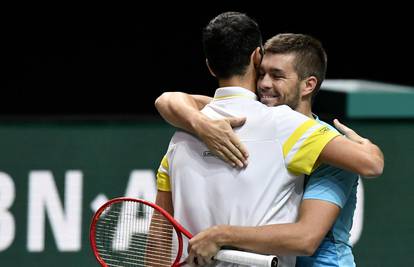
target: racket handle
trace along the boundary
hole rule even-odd
[[[254,265],[260,267],[277,267],[279,262],[277,256],[257,254],[243,251],[223,249],[218,252],[214,258],[220,261],[238,264],[245,265]]]

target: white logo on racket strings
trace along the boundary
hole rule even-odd
[[[113,249],[119,251],[128,250],[131,243],[132,239],[135,234],[146,234],[149,232],[149,228],[151,215],[139,213],[141,206],[133,205],[133,209],[127,202],[123,204],[119,217],[119,220],[117,224],[116,230],[112,244]],[[131,173],[125,196],[135,198],[139,198],[154,202],[156,194],[155,175],[152,170],[135,170]],[[130,216],[138,223],[132,224],[129,216],[127,221],[125,215]],[[136,225],[145,225],[148,227],[139,227]],[[137,226],[132,228],[131,225]],[[125,232],[125,228],[129,230]]]
[[[140,212],[141,205],[136,205],[136,203],[124,202],[122,205],[122,209],[119,216],[119,220],[117,225],[115,235],[112,244],[112,250],[119,251],[128,250],[130,244],[132,240],[133,234],[145,234],[149,233],[150,219],[153,215]],[[136,221],[136,223],[132,223],[132,221]],[[141,226],[145,225],[145,227]]]

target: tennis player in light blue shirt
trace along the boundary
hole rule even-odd
[[[352,252],[352,248],[349,240],[351,227],[352,227],[354,211],[356,207],[356,197],[359,175],[328,165],[322,165],[307,178],[303,199],[315,199],[330,202],[340,207],[341,211],[333,226],[321,243],[319,247],[312,256],[303,256],[297,257],[296,267],[318,267],[335,266],[348,267],[355,266],[354,258]],[[334,130],[335,128],[320,120],[316,116],[316,120]]]

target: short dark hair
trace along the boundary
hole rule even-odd
[[[262,47],[262,39],[260,30],[257,22],[243,13],[235,12],[225,12],[213,18],[203,30],[203,35],[202,37],[204,52],[210,67],[215,74],[217,78],[230,78],[231,76],[244,74],[250,61],[251,53],[258,47]]]
[[[312,95],[312,99],[315,97],[322,83],[325,78],[327,66],[327,55],[320,41],[310,35],[289,33],[281,33],[283,34],[278,34],[268,40],[265,44],[265,53],[274,54],[285,54],[294,53],[295,55],[294,68],[300,80],[302,80],[310,76],[315,76],[317,79],[317,85],[316,85]]]

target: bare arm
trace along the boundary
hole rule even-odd
[[[155,204],[156,204],[165,210],[171,215],[174,216],[174,210],[172,202],[172,193],[170,192],[158,190],[157,193],[156,200]]]
[[[377,145],[374,144],[369,140],[358,135],[356,132],[342,124],[337,120],[334,121],[336,127],[345,134],[345,137],[341,136],[333,139],[326,145],[319,157],[322,162],[328,164],[360,174],[365,177],[370,178],[376,177],[382,174],[384,165],[384,157],[382,152]]]
[[[208,262],[217,252],[223,246],[230,246],[258,253],[278,255],[312,255],[316,250],[325,236],[332,226],[340,212],[340,208],[336,205],[326,201],[309,199],[302,202],[299,217],[297,223],[281,224],[277,224],[253,227],[247,227],[224,225],[215,226],[201,232],[190,240],[190,249],[189,258],[193,263],[195,258]]]
[[[172,125],[187,131],[196,135],[204,142],[211,151],[233,166],[243,167],[247,165],[247,159],[248,155],[246,147],[240,141],[233,131],[231,127],[237,127],[244,124],[246,118],[229,118],[218,120],[212,120],[199,111],[212,100],[210,97],[198,95],[191,95],[179,92],[166,92],[156,99],[155,106],[163,118]]]
[[[187,131],[194,134],[197,134],[198,124],[203,121],[208,119],[205,115],[200,112],[199,111],[212,100],[210,97],[199,95],[190,95],[185,93],[179,92],[166,92],[157,98],[155,102],[155,106],[160,114],[167,122],[176,127]]]
[[[145,263],[145,266],[161,266],[165,267],[170,266],[170,262],[164,258],[159,256],[165,254],[165,248],[168,247],[171,251],[172,245],[172,236],[173,230],[172,226],[164,216],[155,210],[152,216],[149,229],[146,245],[146,251],[144,259]],[[172,215],[174,214],[172,202],[172,197],[171,192],[167,192],[158,190],[156,200],[156,204],[158,205]]]

